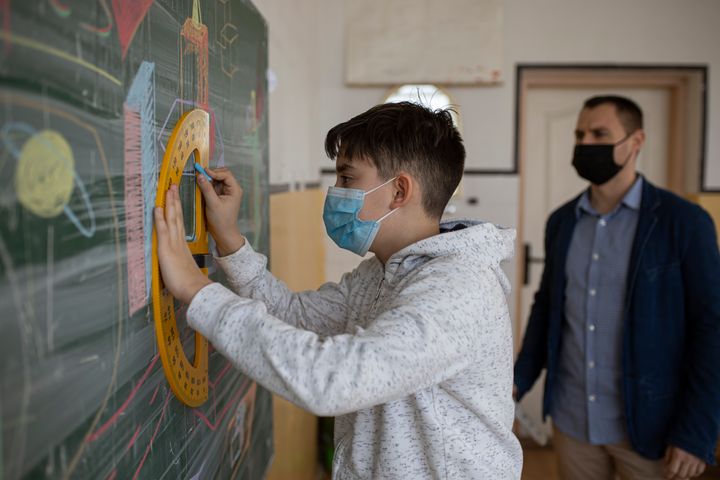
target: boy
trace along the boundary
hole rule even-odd
[[[336,160],[337,183],[328,190],[323,216],[329,236],[340,246],[363,256],[368,251],[375,253],[337,283],[327,283],[314,292],[292,293],[266,270],[266,258],[252,250],[236,227],[242,191],[227,169],[209,170],[216,187],[199,175],[198,182],[205,198],[208,227],[217,244],[220,263],[233,291],[209,280],[199,272],[186,246],[177,185],[168,191],[166,211],[155,211],[161,269],[168,288],[178,299],[189,304],[186,320],[241,370],[268,389],[320,416],[336,416],[333,479],[434,478],[520,479],[522,457],[519,444],[511,430],[513,420],[511,328],[505,296],[509,283],[498,265],[512,254],[515,233],[484,223],[458,222],[439,224],[443,211],[462,176],[466,150],[448,111],[433,111],[411,103],[381,104],[328,131],[325,147],[329,157]]]

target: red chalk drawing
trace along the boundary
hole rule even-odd
[[[139,26],[153,2],[153,0],[112,0],[112,10],[113,10],[122,52],[122,58],[124,61],[128,49]]]
[[[135,431],[126,448],[126,451],[130,449],[133,446],[137,439],[141,430],[141,426],[137,426],[136,430]]]
[[[215,423],[212,423],[203,412],[198,409],[193,410],[194,414],[202,420],[211,431],[215,431],[221,422],[230,407],[236,404],[243,392],[245,393],[244,399],[252,397],[253,401],[254,401],[256,389],[256,384],[252,384],[246,392],[246,386],[251,381],[247,380],[238,390],[231,400],[225,404],[219,415],[217,417]]]
[[[133,480],[137,479],[144,464],[151,449],[160,426],[163,420],[167,409],[168,403],[171,397],[170,393],[168,392],[162,409],[161,414],[149,443],[141,460],[133,477]]]
[[[141,387],[145,382],[150,373],[159,359],[159,355],[155,355],[153,359],[143,375],[131,392],[128,397],[118,410],[112,415],[110,419],[90,435],[86,437],[86,442],[89,443],[94,441],[101,437],[117,420],[121,414],[125,411],[136,395]]]

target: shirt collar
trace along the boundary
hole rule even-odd
[[[634,210],[638,211],[640,208],[642,198],[643,176],[639,175],[630,189],[625,195],[621,201],[621,205]],[[576,217],[579,218],[584,212],[595,216],[599,216],[598,212],[593,208],[590,202],[590,188],[589,188],[583,192],[575,208]]]

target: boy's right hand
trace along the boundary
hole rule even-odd
[[[237,220],[242,200],[242,189],[230,171],[225,167],[214,169],[206,168],[207,173],[213,178],[213,183],[209,182],[202,174],[196,173],[196,179],[205,200],[205,212],[209,231],[216,243],[219,255],[224,256],[235,252],[245,244],[245,239],[237,227]]]

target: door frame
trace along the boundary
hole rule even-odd
[[[670,94],[669,121],[667,176],[669,189],[682,196],[701,191],[704,184],[707,116],[707,65],[644,65],[552,64],[518,64],[516,68],[515,117],[515,167],[519,175],[518,202],[517,247],[518,256],[516,275],[516,318],[514,324],[515,352],[519,351],[524,333],[521,329],[522,301],[522,286],[525,264],[524,238],[525,154],[525,132],[526,100],[528,92],[535,88],[597,88],[599,92],[603,90],[625,88],[667,88]],[[688,156],[696,158],[696,162],[687,162]]]

